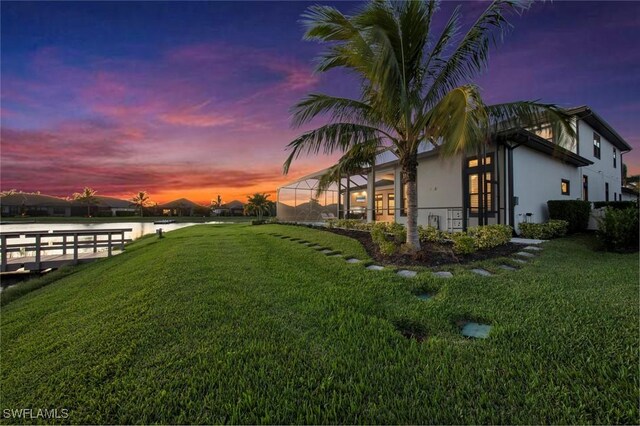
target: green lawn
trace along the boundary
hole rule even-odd
[[[498,275],[487,278],[476,277],[463,267],[454,268],[456,279],[434,279],[426,272],[413,279],[398,278],[391,270],[376,272],[269,234],[278,233],[305,239],[366,261],[366,253],[356,241],[321,231],[278,225],[250,226],[245,224],[200,226],[171,232],[163,239],[145,238],[131,245],[124,254],[97,262],[3,306],[1,320],[1,408],[69,408],[69,423],[444,423],[639,423],[639,329],[638,256],[593,252],[588,237],[568,238],[547,243],[543,252],[518,272],[498,270],[496,261],[482,264]],[[488,340],[469,340],[460,336],[456,321],[467,317],[494,325]],[[429,336],[423,343],[402,336],[396,327],[407,327]],[[425,289],[436,293],[434,300],[420,301],[414,294]]]

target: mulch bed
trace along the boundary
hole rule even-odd
[[[449,248],[440,244],[428,243],[423,243],[420,251],[412,255],[400,253],[389,256],[383,255],[379,252],[377,244],[374,243],[369,232],[356,230],[349,230],[333,228],[325,228],[326,231],[356,239],[361,243],[369,255],[378,262],[389,265],[421,266],[432,267],[449,264],[464,264],[482,260],[500,257],[506,257],[522,249],[522,245],[510,243],[487,250],[481,250],[469,255],[457,255]]]

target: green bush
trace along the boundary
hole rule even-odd
[[[639,224],[638,209],[633,207],[622,210],[610,207],[607,207],[603,217],[598,219],[598,224],[599,228],[597,232],[598,237],[603,244],[605,249],[613,251],[637,251],[639,247]]]
[[[520,227],[521,236],[525,238],[540,239],[550,239],[566,235],[567,231],[569,225],[567,221],[561,220],[550,220],[549,222],[540,224],[541,223],[521,223],[519,227]]]
[[[447,240],[447,237],[445,233],[441,231],[434,227],[430,226],[423,227],[422,225],[418,227],[419,236],[421,241],[426,241],[436,243],[441,243]]]
[[[568,233],[573,233],[586,230],[587,228],[591,211],[591,205],[589,201],[575,200],[550,200],[547,202],[549,213],[549,218],[553,220],[562,220],[568,222]]]
[[[467,230],[467,234],[474,239],[474,247],[478,250],[489,249],[506,244],[511,240],[513,229],[507,225],[484,225],[486,226],[472,227]]]
[[[326,221],[326,222],[330,228],[338,228],[362,230],[367,230],[371,225],[358,219],[330,219]]]
[[[598,208],[609,207],[622,210],[627,209],[633,207],[637,208],[638,206],[635,201],[610,201],[608,202],[594,202],[594,208]]]
[[[266,220],[251,220],[251,225],[262,225],[266,223]]]
[[[398,243],[395,239],[389,239],[387,232],[388,232],[388,225],[382,221],[378,223],[372,224],[371,231],[371,236],[373,241],[378,247],[381,253],[382,254],[388,256],[393,254],[397,251],[398,247]]]
[[[452,233],[451,237],[453,241],[453,249],[456,254],[473,254],[476,250],[474,242],[475,242],[474,238],[470,236],[463,232],[458,233]]]

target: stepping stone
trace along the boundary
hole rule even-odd
[[[513,237],[510,241],[511,243],[520,244],[530,245],[534,244],[535,245],[540,244],[544,242],[546,242],[546,240],[536,239],[514,238]]]
[[[329,255],[329,257],[343,257],[343,255],[341,254],[332,254],[334,255]]]
[[[504,264],[500,264],[499,267],[505,270],[511,271],[515,271],[518,269],[511,266]]]
[[[365,268],[368,270],[379,271],[384,269],[384,267],[379,265],[370,265]]]
[[[356,263],[360,263],[361,261],[360,259],[354,258],[350,258],[345,260],[347,261],[345,262],[354,264]]]
[[[454,275],[450,272],[446,271],[440,271],[436,272],[432,272],[435,277],[444,278],[452,278],[453,276]]]
[[[419,294],[418,293],[417,298],[424,301],[428,301],[432,299],[433,297],[434,296],[428,293],[422,293],[424,294]]]
[[[416,271],[406,270],[401,270],[397,272],[397,275],[407,278],[412,278],[416,276],[417,274],[417,272]]]
[[[329,249],[325,249],[321,251],[321,253],[326,254],[334,253],[332,252],[334,251]]]
[[[479,338],[483,339],[487,338],[492,327],[489,325],[476,323],[474,322],[469,322],[464,325],[461,331],[461,334],[466,337],[473,338]]]
[[[521,251],[514,254],[522,257],[531,258],[535,257],[535,255],[531,253],[527,252],[526,252]]]
[[[471,269],[471,272],[483,276],[492,276],[492,274],[490,272],[483,269],[475,268],[477,269]]]
[[[534,251],[542,251],[542,249],[541,247],[533,246],[526,246],[528,247],[524,247],[523,250]]]
[[[528,262],[526,260],[514,258],[513,260],[512,258],[513,261],[524,264]]]

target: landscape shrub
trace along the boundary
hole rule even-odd
[[[622,210],[633,207],[637,208],[638,204],[634,201],[612,201],[606,202],[594,202],[594,208],[599,208],[610,207],[614,209],[618,209]]]
[[[139,216],[139,212],[133,211],[116,211],[116,213],[115,213],[117,217],[128,217]],[[105,212],[97,212],[99,213],[95,216],[101,216],[102,213],[105,213],[105,217],[109,216],[113,216],[111,211],[107,211]]]
[[[346,229],[367,230],[370,224],[358,219],[330,219],[326,221],[326,222],[330,228],[342,228]]]
[[[472,227],[468,229],[467,234],[468,235],[473,238],[474,246],[477,250],[481,250],[493,248],[502,245],[506,244],[511,240],[513,229],[507,225],[497,225],[488,225],[476,227]]]
[[[520,223],[520,232],[522,237],[536,239],[550,239],[560,237],[566,235],[569,224],[567,221],[561,220],[551,220],[546,223]]]
[[[549,218],[553,220],[562,220],[568,222],[567,233],[573,233],[586,230],[588,225],[591,211],[591,205],[589,201],[575,200],[550,200],[547,202],[549,213]]]
[[[378,247],[381,253],[382,254],[388,256],[394,254],[397,250],[398,246],[396,240],[390,240],[387,234],[387,224],[383,222],[379,222],[372,225],[371,232],[371,236],[373,241]]]
[[[453,242],[453,251],[457,254],[473,254],[476,250],[474,242],[474,238],[470,236],[463,232],[451,234],[451,238]]]
[[[639,224],[638,209],[635,207],[627,208],[622,210],[611,207],[606,208],[604,216],[598,219],[598,228],[597,235],[606,250],[617,251],[621,252],[628,251],[637,251],[639,247]]]
[[[447,234],[432,226],[419,226],[418,229],[420,240],[435,243],[441,243],[447,241]]]
[[[266,223],[266,220],[251,220],[251,225],[262,225]]]

